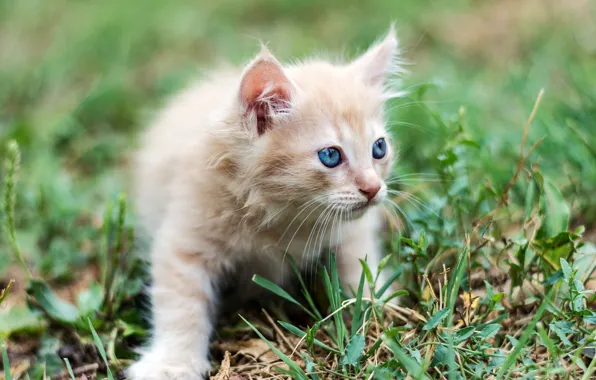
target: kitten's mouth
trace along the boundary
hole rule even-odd
[[[380,202],[375,199],[373,199],[373,200],[355,205],[351,210],[353,212],[357,212],[366,210],[366,209],[375,205],[380,204],[378,203]]]
[[[372,204],[370,203],[361,203],[363,204],[359,204],[353,207],[352,207],[351,211],[353,212],[362,211],[369,207]]]

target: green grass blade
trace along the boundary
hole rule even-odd
[[[399,346],[395,340],[385,335],[382,336],[383,341],[390,349],[409,375],[413,378],[419,380],[430,380],[430,378],[422,366],[413,359]]]
[[[64,358],[68,372],[72,380],[76,380],[76,378],[74,374],[71,366],[69,362],[68,358]]]
[[[377,298],[381,298],[383,295],[392,284],[400,277],[403,272],[403,268],[399,268],[399,269],[392,273],[392,275],[386,280],[384,284],[382,284],[380,288],[376,291],[375,296]]]
[[[291,255],[287,256],[289,262],[298,280],[303,291],[303,293],[312,311],[315,315],[317,320],[324,319],[316,306],[308,289],[302,277],[302,274],[296,263],[294,259]]]
[[[306,332],[305,332],[301,330],[297,327],[287,322],[279,321],[278,322],[279,324],[291,333],[301,338],[303,338],[306,336]],[[319,340],[315,338],[314,341],[314,345],[316,345],[328,351],[332,352],[336,354],[341,354],[341,352],[327,345]]]
[[[461,284],[463,282],[468,256],[468,249],[466,246],[459,255],[456,264],[449,281],[447,292],[447,303],[446,308],[448,311],[446,324],[449,328],[453,328],[453,313],[455,309],[455,305]],[[456,356],[452,333],[447,332],[448,344],[447,355],[446,359],[448,367],[450,380],[453,380],[457,377],[455,373],[457,366],[455,359]]]
[[[6,298],[10,292],[13,285],[14,285],[15,281],[14,279],[11,279],[5,288],[0,291],[0,306],[2,303]]]
[[[497,378],[503,378],[508,371],[509,367],[515,363],[524,348],[526,343],[529,339],[531,335],[534,331],[536,325],[540,319],[550,301],[551,296],[555,290],[555,287],[552,287],[540,305],[536,313],[522,334],[518,341],[518,343],[509,354],[505,360],[503,365],[497,375]]]
[[[305,372],[293,361],[289,357],[283,353],[264,337],[257,328],[242,316],[239,316],[269,347],[284,363],[288,365],[292,372],[292,377],[296,376],[300,379],[309,380]]]
[[[19,245],[16,237],[15,218],[16,190],[17,180],[20,167],[21,156],[17,142],[13,140],[8,143],[7,148],[8,154],[5,163],[4,186],[4,197],[3,206],[6,219],[4,228],[9,245],[14,255],[26,276],[29,281],[33,277],[25,262]]]
[[[548,337],[548,333],[544,328],[542,325],[538,324],[537,327],[539,335],[542,341],[553,358],[558,358],[559,354],[558,350],[555,345],[553,341]]]
[[[13,379],[10,371],[10,365],[7,350],[3,340],[1,338],[0,340],[0,344],[2,351],[2,356],[4,371],[4,376],[5,380],[11,380]]]
[[[339,282],[335,262],[334,255],[332,255],[330,268],[331,276],[327,270],[324,271],[324,277],[327,294],[331,304],[333,313],[341,307],[341,291],[339,287]],[[345,347],[345,342],[347,331],[341,312],[333,314],[333,319],[336,330],[337,338],[336,344],[337,344],[340,351],[343,351]]]
[[[111,372],[107,358],[106,353],[101,340],[93,326],[90,319],[88,318],[87,317],[89,327],[92,333],[94,340],[96,346],[106,366],[108,378],[108,380],[114,380],[114,378]]]
[[[316,319],[316,315],[306,308],[286,291],[276,284],[258,275],[254,275],[252,279],[253,282],[275,294],[292,303],[298,306],[308,314],[311,318]]]
[[[362,323],[362,299],[364,286],[365,276],[362,270],[360,278],[354,306],[354,310],[352,318],[351,335],[353,336],[356,334]]]

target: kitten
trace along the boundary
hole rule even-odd
[[[353,62],[338,65],[315,59],[291,66],[282,66],[265,47],[243,70],[222,71],[175,97],[146,133],[136,166],[137,203],[139,215],[153,238],[151,254],[153,284],[151,290],[154,329],[151,344],[128,372],[133,380],[164,379],[200,379],[209,372],[208,347],[217,300],[216,287],[224,279],[236,280],[230,275],[237,268],[259,273],[280,284],[290,272],[284,255],[291,255],[304,270],[312,270],[320,253],[326,249],[335,250],[341,279],[346,288],[357,288],[361,271],[359,259],[367,256],[371,268],[377,268],[379,252],[378,232],[382,222],[380,205],[387,193],[386,179],[396,154],[389,143],[384,118],[384,101],[396,95],[388,92],[387,79],[398,71],[397,60],[398,43],[392,28],[386,37]]]

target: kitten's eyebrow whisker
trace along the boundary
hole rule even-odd
[[[421,125],[413,123],[411,123],[403,121],[394,121],[386,123],[386,126],[390,127],[398,125],[412,128],[417,129],[419,129],[427,133],[434,134],[432,135],[437,135],[437,132],[428,127],[425,127]]]
[[[435,173],[423,172],[419,172],[421,173],[408,173],[392,177],[392,179],[404,178],[416,176],[422,176],[437,177],[439,176]]]

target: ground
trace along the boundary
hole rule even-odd
[[[140,132],[164,99],[222,59],[240,65],[257,52],[260,39],[284,62],[327,51],[334,57],[353,57],[386,31],[391,22],[396,22],[408,74],[401,81],[408,96],[391,102],[390,125],[402,157],[394,171],[397,209],[388,210],[384,261],[401,289],[400,307],[388,302],[389,294],[379,294],[372,300],[339,289],[333,267],[317,275],[320,284],[296,300],[260,278],[255,281],[270,289],[274,302],[247,309],[221,323],[212,346],[214,379],[294,377],[301,378],[595,378],[595,353],[596,179],[596,8],[589,0],[413,1],[402,0],[338,1],[157,1],[0,0],[0,129],[1,185],[0,290],[0,335],[4,378],[94,378],[117,378],[134,357],[133,349],[148,335],[142,284],[147,275],[135,256],[147,247],[135,231],[134,209],[127,200],[130,157]],[[362,287],[376,282],[364,264]],[[277,303],[282,298],[303,312],[297,313]]]

